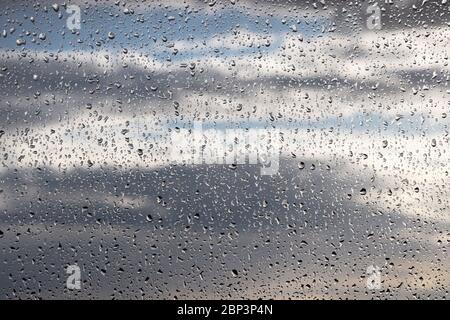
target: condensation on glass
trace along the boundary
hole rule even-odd
[[[209,1],[103,1],[35,2],[2,0],[0,23],[0,299],[41,298],[197,299],[201,298],[346,299],[424,298],[448,299],[450,282],[449,132],[450,86],[450,6],[446,0],[338,1],[255,1],[251,0]]]

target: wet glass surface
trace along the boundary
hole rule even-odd
[[[268,298],[277,299],[354,298],[449,299],[450,278],[449,138],[450,76],[450,9],[448,1],[273,1],[86,1],[59,2],[2,1],[0,24],[0,298],[108,298],[129,299]]]

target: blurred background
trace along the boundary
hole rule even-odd
[[[448,299],[450,282],[449,133],[450,86],[450,8],[446,0],[331,1],[194,1],[72,1],[64,3],[2,0],[0,20],[0,299],[241,299]],[[254,130],[275,130],[280,148],[278,173],[261,176],[259,164],[184,164],[182,150],[192,147],[188,139],[173,141],[171,133],[191,129],[194,122],[202,121],[207,137],[230,127],[250,133]],[[81,290],[67,288],[67,267],[80,266]]]

